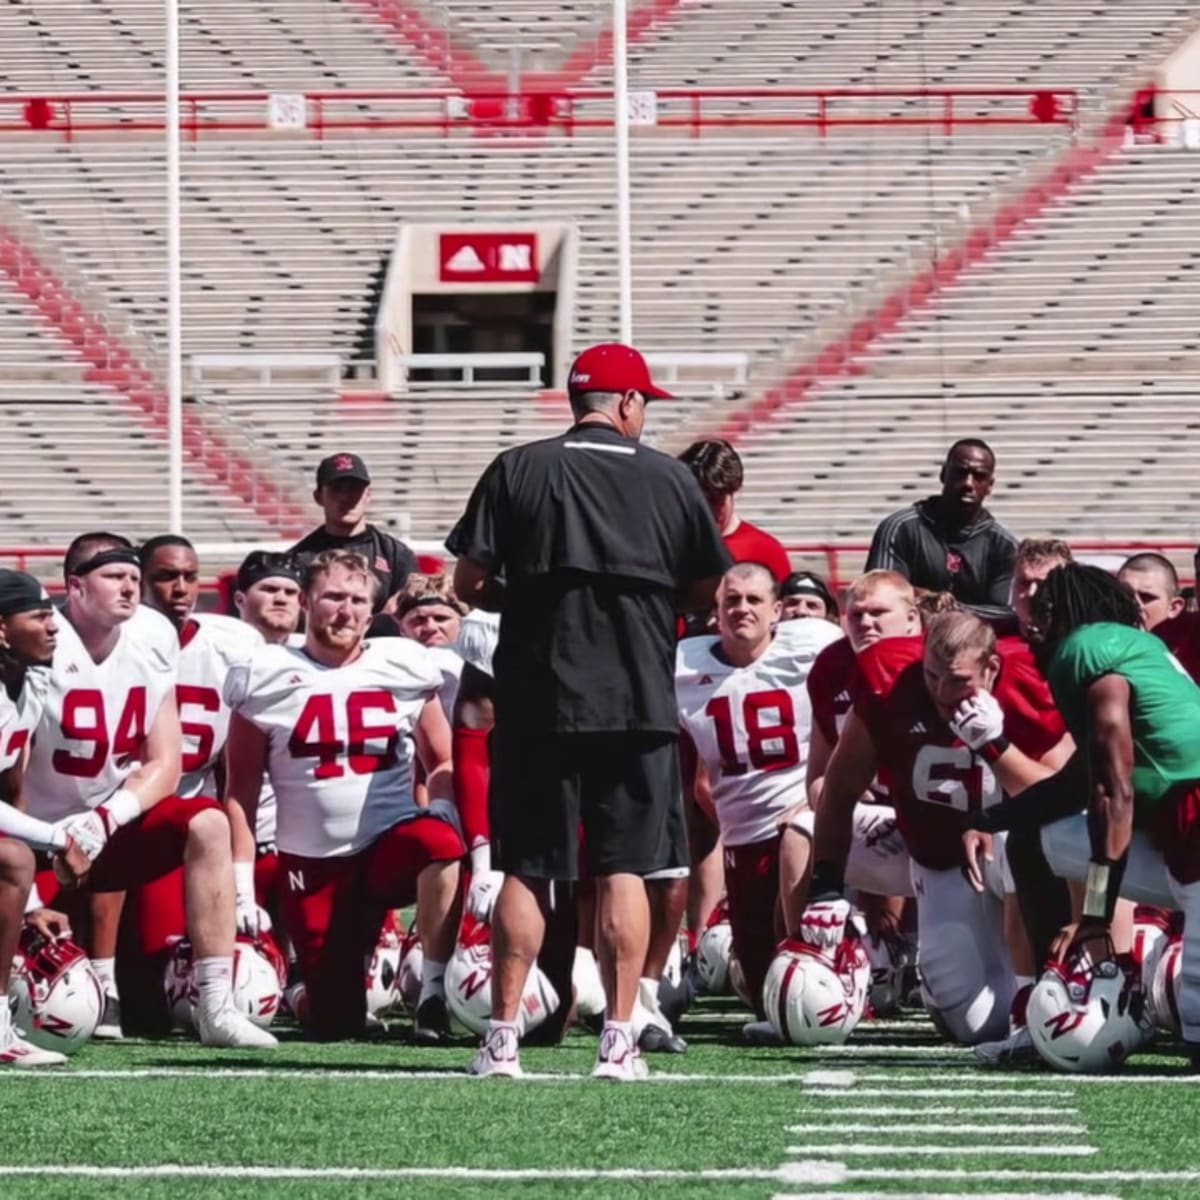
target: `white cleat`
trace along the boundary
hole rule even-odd
[[[972,1054],[979,1063],[991,1067],[1019,1066],[1039,1061],[1039,1056],[1027,1026],[1020,1026],[1006,1038],[991,1042],[978,1044],[972,1048]]]
[[[468,1074],[475,1077],[485,1077],[494,1076],[512,1078],[520,1078],[523,1074],[519,1059],[519,1040],[514,1029],[499,1027],[490,1030],[468,1069]]]
[[[196,1014],[196,1026],[201,1044],[212,1047],[258,1049],[276,1048],[278,1043],[274,1035],[259,1027],[230,1006],[209,1017],[198,1007]]]
[[[593,1078],[625,1082],[639,1081],[648,1077],[649,1069],[632,1038],[621,1030],[606,1026],[602,1033],[597,1060],[592,1073]]]
[[[770,1046],[777,1047],[785,1044],[771,1023],[765,1020],[759,1021],[749,1021],[742,1027],[742,1039],[748,1044],[758,1046]]]
[[[57,1052],[40,1048],[24,1040],[10,1027],[6,1034],[0,1034],[0,1067],[32,1068],[37,1067],[64,1066],[67,1062],[66,1056]]]

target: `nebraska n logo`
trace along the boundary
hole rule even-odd
[[[1082,1022],[1086,1014],[1086,1010],[1058,1012],[1042,1023],[1050,1036],[1052,1041],[1076,1029]]]
[[[464,999],[470,999],[490,981],[491,969],[475,969],[466,977],[461,986]]]
[[[288,870],[288,885],[290,891],[297,892],[304,892],[306,889],[302,870]]]

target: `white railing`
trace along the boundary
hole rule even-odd
[[[513,386],[520,387],[541,386],[545,364],[545,355],[541,353],[516,353],[412,354],[395,356],[393,360],[398,372],[398,385],[396,390],[403,391],[410,387],[443,386],[449,383],[466,387],[482,386],[490,388]],[[433,381],[413,380],[410,374],[415,371],[435,371],[453,373],[454,379]],[[490,373],[501,370],[508,372],[524,372],[522,376],[508,379],[478,378],[477,371]]]
[[[337,353],[329,352],[263,353],[246,352],[193,354],[188,362],[194,389],[205,378],[217,374],[253,374],[259,384],[270,385],[278,374],[293,375],[299,373],[322,376],[333,387],[339,387],[342,375],[342,359]]]

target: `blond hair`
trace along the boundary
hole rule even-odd
[[[996,652],[996,636],[992,626],[967,610],[956,609],[939,613],[929,621],[925,634],[925,656],[950,665],[959,655],[968,654],[981,663],[994,656]]]
[[[327,574],[335,567],[340,567],[350,574],[363,576],[369,583],[372,602],[376,600],[382,588],[382,582],[379,577],[373,570],[366,556],[358,552],[334,549],[324,551],[317,555],[308,563],[304,573],[304,591],[309,594],[320,577]]]
[[[460,616],[465,616],[470,607],[458,599],[454,592],[450,576],[444,573],[429,575],[418,573],[411,573],[398,596],[395,612],[398,619],[417,607],[433,603],[440,603],[451,608]]]
[[[911,582],[899,572],[885,569],[875,569],[866,572],[851,582],[846,590],[845,597],[847,603],[860,599],[884,587],[891,587],[896,591],[901,602],[909,608],[916,606],[916,596]]]

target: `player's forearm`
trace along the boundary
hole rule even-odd
[[[820,801],[820,807],[816,809],[813,842],[814,879],[820,874],[831,880],[843,876],[853,837],[853,815],[858,793],[842,785],[834,778],[827,777]]]
[[[23,841],[35,849],[42,850],[63,850],[66,845],[66,835],[45,821],[37,819],[15,809],[7,804],[0,803],[0,835]]]
[[[1132,791],[1127,782],[1119,779],[1098,781],[1088,809],[1088,825],[1093,859],[1097,861],[1115,862],[1123,858],[1127,852],[1131,841],[1133,828],[1133,800]]]
[[[1052,769],[1035,760],[1031,759],[1016,747],[1010,744],[996,760],[988,764],[1006,794],[1013,797],[1018,796],[1033,784],[1045,779],[1055,773]]]
[[[230,824],[232,856],[235,862],[254,862],[256,857],[256,841],[254,833],[254,822],[256,811],[248,812],[240,800],[227,794],[224,803],[225,810]],[[253,806],[257,809],[257,796]]]
[[[153,757],[139,767],[125,780],[120,789],[136,796],[144,813],[166,797],[175,793],[181,776],[180,757],[177,753]]]

